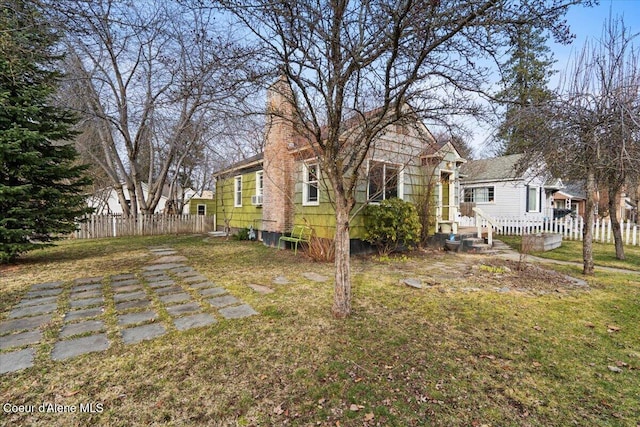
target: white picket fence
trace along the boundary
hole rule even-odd
[[[154,235],[205,233],[215,229],[215,216],[193,215],[170,215],[158,214],[148,215],[140,214],[136,216],[128,217],[120,215],[92,215],[87,217],[85,221],[78,223],[78,229],[72,236],[79,239],[131,236]]]
[[[494,217],[491,219],[497,223],[498,228],[493,227],[497,235],[519,235],[546,232],[562,234],[564,239],[573,240],[583,240],[584,220],[580,217],[574,218],[568,217],[552,220],[531,220],[515,218],[501,217]],[[603,219],[597,218],[593,227],[594,241],[604,243],[613,243],[614,240],[610,218]],[[640,227],[636,224],[628,221],[621,223],[622,236],[624,244],[636,246],[640,245]],[[476,227],[476,217],[461,217],[458,224],[462,227]],[[487,226],[486,220],[480,219],[482,228]]]

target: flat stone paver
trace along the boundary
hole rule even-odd
[[[43,315],[0,322],[0,334],[22,330],[30,330],[38,328],[43,325],[51,321],[53,315],[49,314]]]
[[[176,255],[178,251],[169,249],[167,250],[159,250],[151,251],[153,255],[158,256],[165,256]]]
[[[199,291],[200,295],[207,297],[208,296],[213,296],[222,295],[227,293],[227,290],[223,288],[217,287],[213,288],[209,288],[201,289]]]
[[[207,302],[213,306],[217,308],[219,308],[231,305],[240,303],[240,300],[239,300],[233,296],[229,295],[225,295],[227,296],[223,296],[215,298],[208,299]]]
[[[186,301],[191,300],[191,296],[188,294],[183,292],[181,293],[176,293],[160,296],[159,298],[162,302],[166,304],[182,302]]]
[[[92,284],[98,283],[102,281],[104,279],[103,277],[99,277],[95,277],[79,278],[74,280],[74,283],[79,285]]]
[[[322,283],[322,282],[326,282],[330,279],[326,276],[321,275],[314,272],[306,272],[302,274],[305,278],[312,281]]]
[[[119,287],[114,287],[113,291],[115,292],[113,293],[127,293],[131,292],[140,291],[143,289],[141,284],[130,284],[132,285],[127,285]]]
[[[56,282],[49,282],[37,284],[31,286],[30,290],[42,290],[47,289],[58,288],[62,287],[63,283],[64,282],[58,281],[54,281]]]
[[[412,278],[401,279],[401,283],[407,286],[418,289],[422,289],[422,279]]]
[[[282,276],[278,276],[274,278],[273,283],[279,285],[286,285],[291,283],[286,277]]]
[[[205,326],[216,323],[217,321],[213,316],[207,313],[197,314],[183,317],[175,319],[174,322],[175,327],[180,331],[182,331],[193,328]]]
[[[167,276],[166,276],[166,272],[162,270],[157,270],[159,271],[144,271],[142,274],[143,277],[148,279],[149,278],[159,277],[162,276],[169,277]]]
[[[112,282],[111,286],[115,289],[114,290],[119,288],[126,287],[130,285],[134,285],[140,283],[138,279],[132,278],[133,279],[128,279],[120,281]]]
[[[132,344],[140,342],[144,340],[149,340],[160,336],[166,333],[166,329],[162,325],[158,324],[148,324],[150,325],[145,325],[126,329],[122,330],[122,336],[124,344]]]
[[[158,263],[162,264],[167,263],[175,263],[186,262],[188,261],[187,257],[180,255],[167,255],[151,261],[153,263]]]
[[[140,300],[135,300],[120,302],[115,305],[116,311],[123,311],[136,308],[146,308],[151,305],[151,301],[147,299],[142,299]]]
[[[70,307],[76,309],[76,308],[80,308],[89,307],[102,304],[104,303],[104,298],[100,297],[98,298],[91,298],[74,300],[70,301]]]
[[[143,267],[144,270],[147,271],[170,270],[169,269],[184,267],[184,265],[183,264],[173,263],[164,263],[162,264],[156,264]]]
[[[102,292],[99,288],[95,290],[91,290],[79,292],[76,292],[72,291],[68,297],[72,300],[82,299],[93,298],[102,296]]]
[[[140,299],[145,299],[147,298],[147,294],[143,291],[139,291],[137,292],[132,292],[128,293],[116,294],[113,297],[114,300],[117,304],[117,302]]]
[[[52,360],[57,361],[67,359],[88,353],[108,350],[109,344],[106,334],[97,334],[84,337],[61,341],[56,342],[51,353]]]
[[[170,271],[172,273],[178,275],[182,273],[192,273],[197,271],[192,267],[181,264],[177,267],[171,268]]]
[[[90,320],[81,322],[68,324],[62,327],[59,337],[64,338],[91,332],[96,332],[105,329],[105,325],[102,321],[96,320]]]
[[[125,274],[121,274],[110,276],[111,281],[114,282],[122,281],[126,280],[135,279],[135,274],[131,273],[123,273]]]
[[[77,286],[73,286],[71,289],[71,293],[81,293],[87,291],[92,291],[99,290],[103,287],[101,283],[95,283],[93,284],[89,284]]]
[[[138,312],[126,314],[118,316],[118,323],[120,326],[124,326],[136,324],[144,322],[148,322],[157,319],[157,314],[153,311],[145,311],[143,312]]]
[[[190,269],[181,269],[172,271],[172,273],[179,277],[188,277],[200,275],[200,273],[194,269],[188,268]]]
[[[38,343],[42,339],[42,334],[40,330],[32,330],[34,331],[29,331],[10,335],[6,336],[0,337],[0,350],[2,350],[14,347],[21,347],[26,345]]]
[[[53,288],[51,289],[46,289],[29,291],[25,296],[25,298],[38,298],[50,296],[55,296],[61,294],[63,290],[63,288]]]
[[[184,291],[182,287],[175,285],[171,285],[171,286],[159,288],[156,288],[155,291],[158,295],[167,295],[167,294],[183,292]]]
[[[273,289],[266,286],[255,284],[249,284],[248,287],[260,294],[269,294],[274,292],[274,290]]]
[[[212,288],[218,286],[211,282],[206,281],[208,282],[197,283],[193,284],[189,284],[190,287],[196,289]]]
[[[169,306],[165,308],[169,314],[174,317],[189,313],[197,312],[201,309],[200,305],[195,302],[191,302],[183,304]]]
[[[8,318],[20,318],[30,316],[37,314],[52,313],[57,309],[57,302],[52,302],[54,303],[41,304],[24,307],[16,308],[10,312]]]
[[[30,348],[21,350],[7,353],[0,353],[0,374],[19,371],[33,366],[36,349]]]
[[[247,317],[258,314],[252,307],[247,304],[237,306],[222,308],[219,311],[220,314],[227,319],[237,319]]]
[[[175,281],[168,279],[170,280],[164,280],[152,282],[148,283],[151,288],[161,288],[176,284],[175,283]]]
[[[16,308],[26,307],[40,304],[44,304],[56,302],[58,298],[57,296],[49,296],[51,297],[46,297],[34,299],[24,299],[19,302],[16,306]]]
[[[186,283],[197,283],[202,282],[208,280],[207,277],[203,276],[198,274],[198,275],[182,278],[182,281]]]
[[[83,319],[87,319],[99,316],[103,313],[104,309],[105,308],[99,307],[93,308],[71,311],[66,313],[64,318],[65,322],[69,322],[75,320]]]

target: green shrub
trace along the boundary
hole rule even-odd
[[[240,241],[249,240],[249,228],[243,228],[238,230],[237,234],[234,235],[234,239]]]
[[[415,206],[412,204],[396,198],[383,200],[380,204],[367,206],[365,210],[365,240],[369,242],[375,246],[380,254],[388,254],[396,250],[402,245],[409,247],[413,247],[419,240],[420,236],[421,226]]]

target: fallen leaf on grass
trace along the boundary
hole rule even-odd
[[[282,409],[282,404],[279,405],[273,409],[274,414],[278,415],[282,415],[284,412],[283,407]]]
[[[609,365],[608,368],[611,372],[619,373],[623,372],[622,369],[616,366],[613,366]]]
[[[537,325],[536,325],[532,327],[534,328],[533,329],[537,331],[541,331],[542,329],[543,328]]]
[[[74,396],[80,392],[80,390],[75,390],[77,391],[73,391],[67,392],[62,394],[63,397],[70,397]]]
[[[532,365],[535,367],[541,367],[542,365],[542,364],[536,361],[532,362]]]
[[[585,327],[592,328],[592,329],[596,327],[595,326],[593,323],[589,322],[588,321],[585,325]]]
[[[355,412],[359,411],[359,410],[364,408],[365,407],[361,405],[351,404],[349,408],[351,411]]]
[[[610,332],[611,333],[620,331],[621,328],[619,326],[613,325],[609,325],[607,326],[608,332]]]
[[[365,413],[364,420],[367,421],[373,421],[374,419],[374,414],[372,413],[367,413],[366,415]]]

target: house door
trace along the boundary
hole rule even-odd
[[[450,179],[451,173],[447,172],[441,172],[440,180],[441,188],[440,196],[441,198],[442,215],[441,216],[443,221],[450,221],[450,184],[451,186]]]

